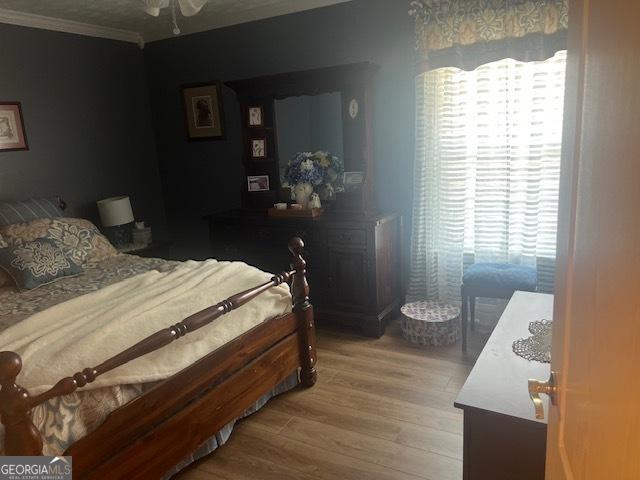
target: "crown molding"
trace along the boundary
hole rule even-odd
[[[138,44],[139,48],[144,48],[144,40],[141,34],[136,32],[95,25],[69,20],[10,10],[0,8],[0,23],[62,32],[115,40]]]
[[[173,35],[170,28],[165,27],[161,30],[154,29],[145,32],[145,41],[149,43],[155,41],[182,37],[188,35],[251,22],[284,15],[306,11],[352,1],[353,0],[280,0],[280,1],[240,11],[227,12],[223,15],[207,15],[202,13],[189,18],[189,22],[179,21],[179,25],[182,31],[180,35]]]

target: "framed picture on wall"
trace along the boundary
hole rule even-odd
[[[28,150],[28,147],[20,102],[0,102],[0,152],[5,151]]]
[[[183,85],[182,89],[184,101],[188,136],[188,140],[224,139],[225,132],[221,82],[216,81],[214,82]]]
[[[263,159],[267,157],[266,138],[254,138],[250,140],[250,155],[252,159]]]
[[[248,191],[251,192],[269,191],[269,175],[260,175],[258,176],[247,176],[248,186]]]
[[[248,127],[264,127],[264,121],[263,110],[261,106],[248,106],[248,113],[247,117],[248,119]]]

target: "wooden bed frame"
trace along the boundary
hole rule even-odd
[[[316,383],[316,355],[314,319],[306,276],[306,263],[302,256],[304,244],[300,238],[292,238],[288,245],[293,257],[292,270],[276,275],[268,282],[237,294],[152,335],[95,367],[85,369],[61,380],[49,390],[33,397],[15,381],[23,366],[20,356],[13,352],[0,352],[0,417],[5,428],[4,455],[42,455],[42,435],[31,421],[30,412],[32,408],[52,398],[71,393],[93,381],[100,375],[141,356],[156,350],[191,332],[215,321],[223,315],[243,305],[267,290],[285,282],[290,282],[293,301],[293,312],[266,321],[169,378],[159,383],[147,392],[111,413],[100,427],[68,448],[65,454],[73,457],[73,478],[116,478],[139,479],[160,478],[228,423],[237,418],[261,397],[300,368],[300,382],[308,388]]]

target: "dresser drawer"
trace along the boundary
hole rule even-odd
[[[396,316],[401,297],[400,217],[396,215],[372,216],[325,213],[321,216],[313,219],[295,218],[272,218],[263,213],[248,211],[232,211],[227,215],[209,216],[212,247],[215,255],[226,260],[241,260],[268,272],[280,272],[291,263],[291,255],[287,248],[289,240],[294,236],[302,238],[305,244],[303,256],[307,264],[307,275],[310,286],[310,297],[320,321],[334,322],[361,327],[365,335],[378,336],[382,335],[387,320]]]
[[[327,240],[329,244],[353,245],[364,246],[366,245],[366,234],[365,230],[359,229],[329,229],[327,232]]]

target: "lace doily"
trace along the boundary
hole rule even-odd
[[[551,335],[553,322],[548,320],[533,321],[529,325],[529,331],[533,334],[530,337],[514,341],[512,347],[514,353],[528,360],[533,360],[545,363],[550,363],[551,359]]]

